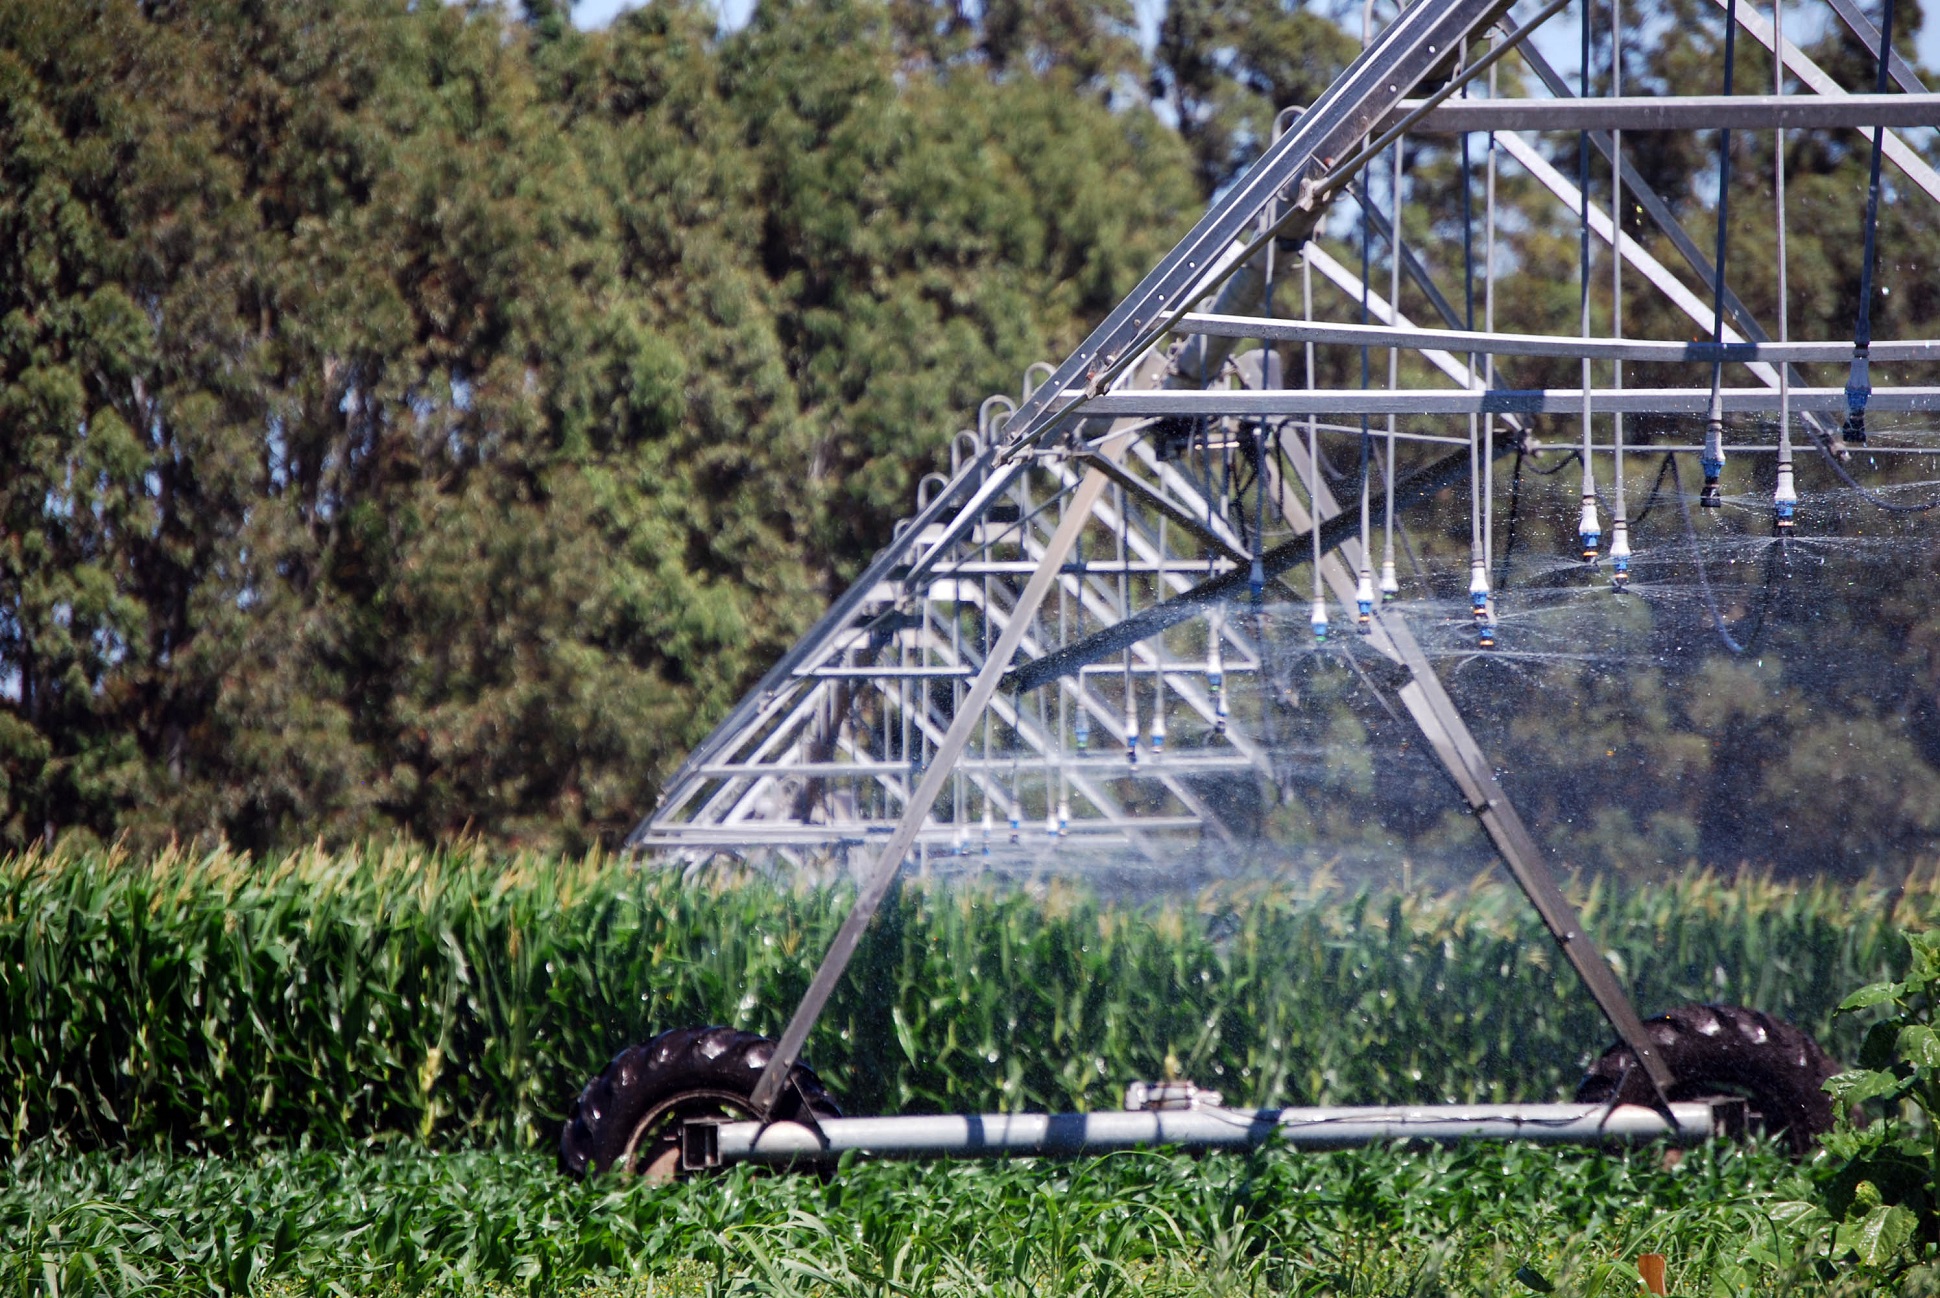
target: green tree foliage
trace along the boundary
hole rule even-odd
[[[1169,0],[1144,50],[1128,0],[767,0],[731,35],[700,0],[644,5],[597,34],[574,31],[562,3],[111,2],[0,8],[0,462],[0,846],[60,833],[218,836],[251,848],[389,829],[573,846],[612,837],[653,802],[660,778],[881,544],[980,399],[1070,348],[1269,139],[1277,111],[1310,102],[1357,52],[1362,12],[1283,0]],[[1727,606],[1725,617],[1759,629],[1759,654],[1738,662],[1642,605],[1601,615],[1655,661],[1619,675],[1556,666],[1541,715],[1497,706],[1524,687],[1512,668],[1481,665],[1450,681],[1545,836],[1572,862],[1779,862],[1837,840],[1860,862],[1929,852],[1940,827],[1940,686],[1923,557],[1860,589],[1802,564],[1763,608]],[[1429,762],[1373,760],[1404,737],[1353,698],[1358,680],[1319,660],[1299,666],[1279,733],[1335,755],[1328,772],[1260,813],[1273,838],[1438,849],[1478,841]],[[1838,339],[1854,318],[1867,147],[1854,131],[1790,134],[1792,336]],[[1576,222],[1515,167],[1503,166],[1497,322],[1516,331],[1575,328]],[[1643,94],[1716,90],[1722,11],[1708,0],[1642,0],[1626,7],[1625,88]],[[1448,139],[1421,135],[1407,144],[1405,238],[1461,311],[1460,166]],[[1919,202],[1886,203],[1876,327],[1882,336],[1935,333],[1940,232]],[[1769,132],[1734,135],[1731,285],[1757,315],[1773,320]],[[1712,245],[1715,139],[1634,132],[1625,150],[1699,246]],[[1516,590],[1527,554],[1569,548],[1575,497],[1554,453],[1496,494],[1524,501],[1497,585]],[[1427,560],[1466,561],[1467,521],[1452,503],[1409,530]],[[1872,54],[1831,28],[1808,51],[1848,86],[1869,81]],[[1691,337],[1692,322],[1636,291],[1624,322],[1634,337]],[[1625,226],[1703,300],[1711,291],[1635,206]],[[1505,361],[1512,386],[1573,385],[1570,362]],[[1691,440],[1688,422],[1634,419],[1630,443]],[[1323,348],[1320,384],[1357,384],[1358,356]],[[1769,85],[1769,56],[1740,40],[1739,87]],[[1733,487],[1768,492],[1769,462],[1733,457]],[[1322,236],[1355,265],[1352,199]],[[1609,84],[1607,8],[1598,6],[1593,86]],[[1662,774],[1618,805],[1604,791],[1635,769]],[[1826,510],[1809,527],[1836,537],[1870,524]],[[1410,284],[1402,310],[1432,324],[1440,311]],[[1895,27],[1910,57],[1920,14],[1905,3]],[[1546,138],[1559,168],[1575,171],[1575,141]],[[1826,671],[1828,643],[1868,671]],[[1558,418],[1535,427],[1553,445],[1577,434]]]
[[[888,9],[844,0],[764,7],[746,32],[723,41],[704,6],[658,3],[593,36],[573,32],[554,5],[527,5],[522,24],[487,6],[209,2],[177,5],[15,6],[0,16],[0,456],[13,468],[0,488],[0,838],[15,844],[61,830],[221,836],[249,846],[392,826],[429,837],[468,824],[509,839],[575,843],[615,833],[652,801],[655,781],[878,543],[966,410],[1078,333],[1154,259],[1197,204],[1180,149],[1148,112],[1069,102],[1067,60],[1034,61],[1072,15],[1021,15],[995,71],[913,74]]]
[[[1310,105],[1359,51],[1358,41],[1322,9],[1290,0],[1171,0],[1160,23],[1152,79],[1153,94],[1167,106],[1192,151],[1196,174],[1205,190],[1216,190],[1243,170],[1271,139],[1274,117],[1282,108]]]

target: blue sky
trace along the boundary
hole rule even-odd
[[[606,26],[619,12],[640,6],[642,0],[576,0],[573,13],[575,24],[583,28],[596,28]],[[1921,63],[1928,67],[1940,67],[1940,21],[1929,21],[1921,36],[1919,52]],[[728,26],[739,26],[752,7],[753,0],[718,0]],[[1809,0],[1806,4],[1788,6],[1788,24],[1794,14],[1809,20],[1822,13],[1829,18],[1831,10]],[[1155,9],[1151,3],[1140,3],[1138,7],[1142,15]],[[1869,11],[1876,6],[1866,0],[1861,2]],[[1765,4],[1757,4],[1761,14],[1768,8]],[[1573,49],[1574,39],[1566,43]]]

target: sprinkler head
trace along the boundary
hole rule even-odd
[[[1847,443],[1864,446],[1867,442],[1865,415],[1871,392],[1869,376],[1869,352],[1864,348],[1858,348],[1855,352],[1848,381],[1844,390],[1848,408],[1847,416],[1841,428],[1841,437]]]
[[[1162,711],[1155,710],[1149,734],[1149,747],[1152,755],[1155,759],[1163,755],[1166,741],[1166,729]]]
[[[1788,532],[1795,526],[1795,515],[1797,500],[1792,464],[1788,462],[1779,465],[1777,486],[1774,495],[1774,525],[1781,533]]]
[[[1375,599],[1375,594],[1371,574],[1364,568],[1360,574],[1356,595],[1358,629],[1364,635],[1371,633],[1371,616]]]
[[[1704,479],[1699,500],[1700,508],[1720,508],[1722,503],[1720,480],[1724,464],[1723,453],[1716,445],[1717,429],[1714,425],[1707,439],[1707,449],[1699,459]]]
[[[1311,616],[1311,624],[1316,643],[1324,643],[1326,639],[1329,625],[1326,607],[1324,600],[1316,599],[1313,604]]]
[[[1493,649],[1496,645],[1495,625],[1487,621],[1482,621],[1478,627],[1478,647],[1482,649]]]
[[[1399,592],[1395,561],[1391,557],[1384,559],[1381,570],[1380,589],[1383,603],[1395,598]]]
[[[1612,582],[1615,590],[1621,592],[1626,588],[1629,581],[1631,552],[1627,537],[1627,524],[1622,520],[1618,520],[1615,526],[1610,552],[1612,564]]]
[[[1583,561],[1593,566],[1597,561],[1601,538],[1600,522],[1597,513],[1595,496],[1586,492],[1582,500],[1579,531]]]

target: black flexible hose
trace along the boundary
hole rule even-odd
[[[1877,245],[1877,227],[1882,171],[1884,124],[1876,124],[1873,136],[1863,243],[1860,296],[1854,331],[1854,354],[1846,391],[1848,414],[1842,434],[1848,441],[1865,444],[1865,413],[1870,394],[1869,351],[1871,336],[1871,309]],[[1878,95],[1887,93],[1896,0],[1884,0],[1876,88]]]

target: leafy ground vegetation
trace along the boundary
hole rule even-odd
[[[1790,1227],[1808,1190],[1788,1158],[1767,1146],[1698,1148],[1669,1168],[1659,1148],[1622,1154],[1477,1145],[1423,1153],[1382,1149],[1302,1156],[1279,1152],[1246,1157],[1136,1154],[1064,1163],[847,1165],[832,1177],[731,1175],[669,1187],[565,1182],[539,1153],[437,1152],[407,1146],[376,1153],[275,1153],[236,1158],[31,1154],[15,1160],[0,1191],[0,1227],[10,1242],[0,1287],[15,1293],[486,1293],[880,1295],[1367,1295],[1637,1295],[1637,1254],[1665,1253],[1674,1294],[1876,1294],[1878,1281],[1855,1270],[1814,1265],[1813,1238]],[[1940,1293],[1933,1275],[1917,1271],[1899,1277],[1898,1293]]]
[[[738,1174],[667,1188],[564,1181],[547,1146],[576,1088],[618,1047],[676,1023],[731,1022],[773,1032],[841,915],[842,892],[749,879],[694,882],[605,860],[503,859],[481,849],[426,853],[400,848],[259,862],[226,855],[27,854],[0,869],[0,1099],[10,1150],[0,1190],[1,1283],[14,1292],[861,1292],[1462,1294],[1635,1292],[1635,1254],[1665,1252],[1679,1293],[1871,1292],[1878,1277],[1824,1262],[1834,1227],[1814,1176],[1765,1146],[1602,1153],[1505,1147],[1199,1159],[1163,1154],[996,1166],[851,1165],[831,1180]],[[1124,1081],[1160,1073],[1167,1056],[1242,1102],[1556,1099],[1607,1038],[1511,891],[1485,882],[1457,895],[1252,886],[1145,905],[1108,904],[1069,888],[1014,890],[914,882],[899,892],[809,1049],[849,1111],[1111,1107]],[[1696,878],[1645,890],[1599,884],[1581,900],[1648,1007],[1701,998],[1750,1002],[1798,1020],[1856,1059],[1870,1012],[1833,1016],[1845,990],[1905,976],[1903,926],[1926,926],[1940,910],[1940,886],[1918,879],[1902,890]],[[1930,1282],[1917,1269],[1894,1281],[1907,1294]]]

